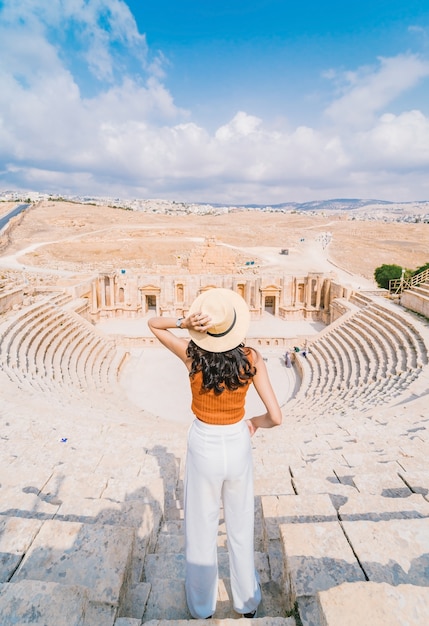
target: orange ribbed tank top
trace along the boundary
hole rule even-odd
[[[215,425],[227,425],[235,423],[241,420],[245,413],[245,398],[251,382],[251,378],[244,386],[232,391],[226,388],[221,394],[216,395],[212,389],[208,390],[204,390],[202,386],[203,378],[201,370],[190,378],[192,397],[192,403],[191,407],[192,411],[197,418],[203,422]]]

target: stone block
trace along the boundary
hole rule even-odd
[[[101,524],[127,526],[135,528],[139,528],[143,525],[152,533],[154,525],[158,529],[161,516],[160,510],[157,515],[152,506],[141,500],[132,500],[119,503],[108,499],[92,498],[84,498],[75,496],[66,500],[59,508],[55,519],[63,521],[75,521],[90,524]]]
[[[403,470],[407,473],[415,472],[420,473],[420,472],[427,473],[428,470],[427,465],[427,455],[422,455],[421,457],[407,456],[403,455],[399,460],[400,465]]]
[[[278,539],[269,541],[267,548],[268,559],[269,563],[271,576],[270,579],[275,582],[280,584],[283,579],[283,549],[282,544],[280,539]]]
[[[261,584],[269,583],[270,579],[270,567],[267,554],[260,552],[255,552],[255,567],[259,574]],[[221,553],[219,560],[220,564],[220,572],[225,578],[229,576],[229,565],[228,556],[226,552],[223,556]],[[224,565],[223,570],[221,569],[223,558],[224,560]]]
[[[39,533],[30,547],[17,571],[12,578],[12,583],[28,579],[50,582],[58,582],[65,585],[77,585],[88,588],[89,599],[102,603],[118,606],[131,561],[134,535],[134,529],[107,525],[87,524],[51,520],[44,523]]]
[[[106,451],[97,465],[97,471],[113,478],[132,479],[136,478],[140,474],[142,463],[142,454],[140,451],[132,453],[129,448],[129,446],[125,446],[122,448],[119,446],[113,450]]]
[[[337,480],[333,474],[331,477],[326,476],[315,477],[317,476],[298,476],[293,478],[293,483],[297,493],[303,496],[315,494],[330,494],[342,497],[347,497],[351,494],[356,493],[356,489],[354,486],[344,484]]]
[[[316,494],[309,496],[296,495],[290,496],[263,496],[261,499],[265,522],[266,534],[268,540],[279,538],[279,524],[287,523],[320,522],[330,522],[337,521],[337,514],[331,499],[328,494]]]
[[[296,598],[300,596],[314,595],[317,591],[327,589],[346,581],[355,581],[364,580],[364,575],[338,521],[328,523],[298,523],[281,524],[280,529],[284,555],[284,572],[285,590],[287,601],[286,605],[289,610],[293,608]]]
[[[151,579],[151,588],[144,616],[145,623],[155,620],[174,620],[175,625],[180,620],[187,620],[192,618],[187,607],[184,578],[179,579],[171,578],[163,579]]]
[[[112,626],[114,625],[117,612],[117,606],[107,603],[101,603],[89,600],[85,615],[85,621],[84,626],[100,626],[101,624],[104,626]],[[51,626],[58,626],[56,623]]]
[[[427,626],[429,613],[429,588],[410,585],[391,586],[385,583],[378,583],[366,582],[364,583],[346,583],[318,593],[317,597],[320,609],[321,626]]]
[[[101,524],[134,528],[136,530],[134,556],[141,561],[143,561],[147,550],[153,546],[161,523],[162,513],[158,506],[155,510],[152,505],[147,504],[142,500],[128,501],[119,503],[104,499],[93,499],[76,497],[65,502],[61,506],[55,519],[72,522],[79,522],[89,524]]]
[[[43,494],[49,497],[55,497],[62,502],[63,501],[78,496],[82,498],[100,498],[106,487],[107,481],[105,476],[97,474],[90,474],[85,476],[85,480],[75,474],[72,475],[66,474],[62,471],[56,471],[43,487]]]
[[[273,468],[275,468],[275,474],[282,482],[286,481],[290,481],[291,477],[289,466],[289,459],[287,455],[284,451],[280,455],[270,449],[271,453],[267,459],[264,454],[259,460],[255,459],[254,468],[254,472],[255,480],[258,481],[272,480],[274,476]],[[259,455],[253,455],[257,457]]]
[[[17,583],[6,583],[0,584],[0,623],[5,626],[14,624],[21,626],[29,624],[33,626],[58,626],[62,624],[69,626],[89,626],[85,618],[88,602],[87,593],[84,588],[77,586],[66,586],[59,583],[51,583],[34,580],[24,580]]]
[[[339,507],[339,516],[342,521],[351,521],[364,520],[375,521],[397,519],[429,518],[429,503],[421,495],[413,494],[406,498],[393,498],[373,495],[359,494],[350,498],[343,504]]]
[[[2,474],[1,487],[11,487],[18,486],[26,492],[37,494],[43,487],[51,475],[53,470],[44,458],[40,463],[36,463],[34,457],[34,446],[26,446],[21,441],[23,434],[21,429],[14,437],[15,441],[19,439],[20,443],[18,450],[14,445],[14,451],[17,456],[13,462],[7,467],[7,471]],[[33,462],[27,461],[31,458]]]
[[[298,611],[302,626],[321,626],[320,615],[320,608],[317,601],[317,595],[315,596],[301,596],[297,598]]]
[[[429,471],[417,471],[399,471],[399,474],[408,487],[410,488],[412,492],[428,496],[429,492]]]
[[[270,478],[259,478],[255,479],[255,494],[260,495],[295,495],[290,474],[284,475],[286,476],[275,475]]]
[[[52,519],[58,510],[59,506],[61,502],[55,499],[52,501],[48,498],[43,497],[36,488],[17,486],[2,486],[0,489],[0,514],[10,517],[15,517],[30,518],[42,520]]]
[[[144,476],[135,479],[126,481],[115,478],[110,478],[102,495],[103,498],[118,502],[137,500],[156,506],[162,510],[164,509],[164,482],[162,478],[152,478],[148,479]]]
[[[160,554],[147,554],[144,563],[144,577],[145,581],[150,582],[157,580],[176,579],[180,579],[184,580],[185,576],[185,559],[184,554],[178,554],[166,553]]]
[[[389,521],[349,521],[343,522],[344,530],[369,580],[376,582],[385,582],[395,585],[406,583],[424,586],[429,586],[429,518],[422,519],[393,519]]]
[[[380,470],[380,471],[372,473],[361,473],[357,474],[352,478],[355,484],[360,493],[364,493],[394,498],[405,498],[411,495],[411,491],[396,472],[384,472]]]
[[[184,534],[174,534],[162,532],[158,536],[156,546],[157,552],[161,553],[165,552],[176,553],[183,553],[185,546],[185,541]]]
[[[39,531],[43,522],[38,520],[9,517],[0,517],[0,582],[8,582],[20,563],[24,555],[29,548],[35,537]]]
[[[138,584],[129,585],[124,598],[122,602],[119,615],[130,617],[137,619],[142,620],[151,588],[150,583],[136,583]]]

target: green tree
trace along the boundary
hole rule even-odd
[[[401,278],[402,272],[402,267],[398,265],[394,264],[383,264],[375,269],[374,273],[374,277],[377,284],[380,288],[388,289],[390,280]]]
[[[413,271],[413,275],[416,275],[424,271],[425,270],[429,269],[429,262],[425,264]]]

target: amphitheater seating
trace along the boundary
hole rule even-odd
[[[125,357],[125,351],[117,348],[114,342],[96,334],[92,325],[74,312],[70,307],[70,299],[57,295],[51,298],[45,297],[36,303],[4,321],[1,328],[0,359],[0,366],[10,379],[25,387],[32,387],[35,391],[61,389],[68,394],[73,395],[89,389],[108,392],[117,382],[120,367]]]
[[[396,306],[358,293],[352,300],[359,307],[353,314],[346,316],[344,322],[330,326],[308,345],[307,355],[305,359],[298,354],[303,375],[302,385],[293,402],[293,409],[298,416],[316,408],[343,410],[347,408],[368,408],[388,402],[399,396],[420,374],[428,362],[427,333],[425,341],[425,328]]]

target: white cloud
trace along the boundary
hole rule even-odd
[[[406,90],[414,86],[423,78],[429,76],[429,62],[425,61],[414,55],[407,54],[389,58],[380,58],[378,68],[361,68],[356,72],[347,72],[341,77],[345,84],[340,87],[342,95],[331,103],[326,110],[326,114],[335,125],[346,125],[354,127],[364,127],[374,122],[374,116]]]
[[[368,167],[380,166],[396,170],[416,168],[429,170],[429,119],[419,111],[409,111],[397,116],[392,114],[384,114],[369,131],[357,134],[355,142],[356,154],[360,154],[360,160]]]
[[[260,118],[241,110],[212,134],[194,122],[190,113],[179,109],[162,81],[166,62],[161,53],[154,57],[147,49],[145,37],[140,34],[126,4],[118,0],[23,0],[19,3],[6,0],[0,18],[0,185],[72,193],[152,197],[157,196],[178,199],[269,203],[341,196],[368,196],[401,200],[429,197],[429,120],[422,111],[413,110],[394,115],[387,109],[392,100],[429,75],[429,63],[411,54],[381,59],[377,67],[361,69],[341,75],[340,94],[326,110],[330,127],[313,128],[305,125],[290,129],[274,130]],[[100,88],[86,94],[72,63],[82,62],[83,55]],[[81,26],[80,47],[68,58],[63,39],[77,25]],[[328,74],[333,81],[339,75],[333,71]]]
[[[126,50],[127,56],[131,54],[143,69],[148,65],[146,36],[139,33],[134,19],[126,3],[121,0],[48,0],[22,0],[18,3],[14,0],[4,0],[1,13],[2,33],[20,31],[28,35],[46,39],[46,44],[49,40],[52,46],[60,49],[70,34],[72,33],[76,48],[71,56],[85,60],[88,70],[99,80],[115,81],[115,74],[124,72],[124,56],[121,56],[121,48]],[[63,59],[66,64],[68,55],[64,54]]]
[[[261,124],[262,120],[254,116],[249,115],[244,112],[240,111],[235,116],[229,123],[219,128],[216,133],[216,138],[221,141],[227,141],[237,136],[248,136],[255,132]]]

